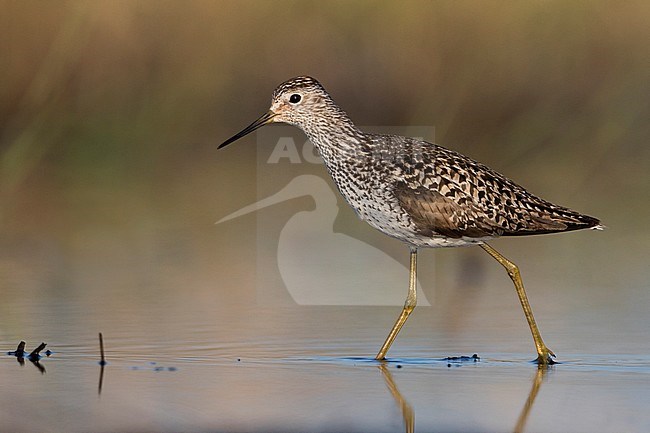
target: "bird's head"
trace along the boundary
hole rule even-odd
[[[325,113],[335,106],[322,85],[316,79],[306,76],[301,76],[288,80],[281,84],[274,90],[270,110],[240,132],[227,140],[219,146],[220,149],[267,124],[276,122],[290,124],[298,127],[305,131],[309,130],[319,118],[319,113]]]

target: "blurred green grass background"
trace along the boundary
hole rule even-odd
[[[153,262],[160,264],[144,282],[133,276],[123,287],[154,285],[172,261],[185,274],[204,272],[206,282],[220,278],[244,278],[245,261],[232,271],[232,259],[255,247],[250,233],[215,233],[214,220],[255,200],[255,161],[253,139],[218,155],[216,146],[267,109],[273,87],[294,75],[307,74],[317,77],[358,125],[435,125],[436,141],[492,166],[543,197],[601,218],[610,228],[603,244],[614,250],[622,266],[638,266],[647,250],[650,153],[650,2],[506,1],[313,2],[295,1],[24,1],[0,0],[0,236],[7,272],[26,278],[15,269],[15,256],[48,262],[63,275],[80,266],[110,278],[131,268],[138,274]],[[169,233],[189,227],[196,231],[168,237]],[[69,287],[68,277],[61,276],[56,288]],[[92,252],[94,259],[73,265]],[[211,265],[228,256],[230,264]]]

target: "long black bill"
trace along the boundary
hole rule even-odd
[[[269,111],[256,120],[240,132],[235,135],[222,143],[217,149],[220,149],[226,146],[252,132],[264,125],[270,122],[275,115],[275,113]]]

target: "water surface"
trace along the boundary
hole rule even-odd
[[[371,359],[397,311],[388,307],[257,307],[224,308],[181,296],[164,299],[138,311],[112,311],[99,305],[83,305],[72,302],[16,302],[2,323],[23,322],[11,333],[3,333],[2,350],[13,350],[19,339],[26,338],[29,351],[43,339],[54,353],[40,360],[40,370],[27,360],[23,366],[6,354],[0,362],[2,386],[0,431],[195,431],[372,432],[419,431],[646,431],[650,426],[650,416],[646,411],[650,398],[650,356],[637,353],[628,341],[643,334],[618,336],[604,332],[580,346],[584,351],[571,351],[571,342],[585,337],[597,320],[572,329],[571,334],[550,327],[548,341],[562,363],[542,371],[529,361],[534,357],[523,317],[517,321],[452,332],[432,328],[431,318],[437,308],[421,308],[412,318],[383,364]],[[104,331],[108,365],[101,371],[96,331]],[[481,360],[446,360],[448,356],[476,354]]]

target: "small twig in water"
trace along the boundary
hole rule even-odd
[[[26,342],[21,340],[16,349],[16,351],[7,353],[10,355],[16,356],[18,358],[23,358],[25,353],[24,350]]]
[[[21,341],[13,354],[17,356],[19,358],[21,358],[25,356],[25,342],[23,341]]]
[[[47,344],[43,342],[29,354],[28,357],[31,360],[38,360],[40,357],[40,353],[47,345]]]
[[[101,332],[99,334],[100,354],[101,357],[100,364],[101,365],[103,366],[107,364],[106,360],[105,359],[104,345],[103,340],[103,336]]]

